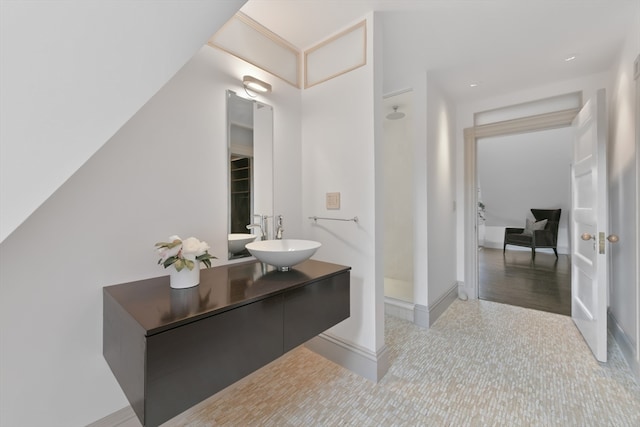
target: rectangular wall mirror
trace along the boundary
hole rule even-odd
[[[256,101],[243,98],[229,89],[226,94],[227,98],[227,131],[229,160],[228,213],[228,258],[233,259],[251,256],[244,246],[254,240],[271,238],[273,215],[273,107]]]

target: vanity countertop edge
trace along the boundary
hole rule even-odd
[[[150,336],[277,295],[327,278],[351,270],[351,267],[310,259],[293,267],[290,271],[281,272],[256,260],[219,266],[200,270],[200,284],[192,288],[184,289],[171,289],[169,282],[169,275],[103,287],[104,296],[118,303],[121,307],[144,331],[145,336]]]

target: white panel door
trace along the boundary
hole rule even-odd
[[[597,359],[604,363],[607,359],[607,318],[608,296],[608,256],[606,252],[605,233],[608,229],[608,210],[606,156],[606,138],[607,132],[605,90],[601,89],[588,101],[572,123],[574,134],[572,180],[572,213],[571,217],[572,233],[572,318]]]

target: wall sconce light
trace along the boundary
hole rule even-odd
[[[243,78],[243,84],[246,90],[250,90],[254,92],[265,93],[270,93],[272,89],[271,85],[265,82],[251,76],[245,75]]]

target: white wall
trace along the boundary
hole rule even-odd
[[[548,85],[525,89],[521,91],[457,105],[456,144],[457,150],[456,155],[457,173],[456,184],[457,216],[456,220],[458,233],[457,238],[457,277],[460,282],[464,281],[465,262],[464,257],[464,235],[466,231],[464,225],[464,211],[469,208],[464,205],[464,143],[463,130],[473,126],[473,117],[475,113],[523,103],[564,94],[581,91],[583,102],[590,98],[600,88],[607,87],[608,73],[604,72],[576,79],[563,81]],[[469,296],[474,294],[468,290]]]
[[[225,89],[243,93],[240,80],[243,74],[251,74],[272,84],[274,93],[258,99],[274,107],[277,209],[288,217],[291,234],[300,231],[300,186],[296,183],[300,168],[300,91],[222,52],[209,47],[202,47],[190,61],[92,157],[61,187],[0,245],[0,326],[2,346],[0,373],[0,424],[4,426],[70,426],[85,425],[128,405],[125,398],[102,356],[102,286],[162,275],[165,271],[158,266],[152,244],[174,233],[186,237],[193,235],[210,242],[218,264],[225,262],[227,251],[227,167]]]
[[[376,153],[382,146],[382,113],[377,114],[382,97],[381,78],[374,75],[375,63],[373,38],[376,32],[373,15],[367,15],[367,64],[350,72],[305,90],[302,95],[303,110],[302,127],[302,151],[303,217],[320,216],[350,218],[357,215],[359,222],[318,221],[317,226],[307,219],[302,227],[305,237],[321,242],[322,246],[313,258],[351,267],[351,317],[330,330],[329,334],[363,349],[373,357],[384,345],[384,331],[382,268],[382,211],[376,208],[377,191],[381,192],[381,186],[377,188],[376,179],[382,180],[382,168],[377,178]],[[341,192],[341,209],[328,211],[325,207],[326,192]]]
[[[504,227],[524,227],[526,218],[533,219],[530,208],[551,209],[562,209],[558,234],[558,250],[562,253],[568,253],[569,244],[568,221],[571,200],[570,183],[570,171],[572,156],[573,133],[570,127],[534,132],[479,139],[477,145],[478,180],[486,210],[486,236],[484,246],[503,249]],[[517,249],[515,245],[508,249]]]
[[[416,301],[417,304],[424,304],[431,308],[439,300],[456,284],[456,233],[455,192],[456,164],[455,127],[456,119],[453,105],[435,81],[427,77],[427,151],[426,155],[427,167],[427,232],[426,236],[428,247],[428,301]]]
[[[430,265],[426,261],[428,257],[428,232],[427,215],[429,200],[427,188],[427,153],[428,149],[427,138],[427,73],[423,72],[414,77],[412,87],[414,91],[413,104],[414,156],[413,168],[414,172],[414,230],[415,234],[414,243],[414,303],[424,306],[428,306],[428,277]],[[425,326],[423,320],[414,316],[414,320]]]
[[[426,319],[421,316],[424,310],[431,309],[456,283],[456,205],[455,182],[456,178],[455,109],[438,84],[427,72],[414,76],[411,86],[413,90],[412,120],[413,124],[413,170],[414,242],[413,247],[414,303],[419,306],[415,318],[416,323],[426,327],[433,319]]]
[[[633,77],[633,63],[640,51],[640,27],[635,27],[629,34],[616,63],[612,69],[608,102],[609,114],[608,169],[610,209],[609,232],[620,235],[619,242],[609,246],[611,255],[610,300],[610,313],[623,333],[627,342],[620,346],[635,352],[630,358],[635,361],[634,367],[636,375],[640,377],[640,321],[638,289],[638,234],[637,225],[638,215],[637,206],[639,171],[637,170],[638,142],[637,135],[639,123],[637,123],[638,93],[635,88],[636,82]],[[640,18],[640,4],[637,13]]]

